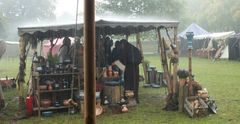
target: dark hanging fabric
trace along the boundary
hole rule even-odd
[[[138,96],[139,78],[139,68],[138,66],[141,62],[142,58],[140,52],[136,47],[129,43],[127,42],[129,41],[125,40],[126,39],[120,41],[120,53],[121,53],[119,57],[120,61],[126,66],[124,74],[124,86],[125,90],[133,90],[134,92],[134,97],[135,97],[137,102],[139,102],[138,100]]]
[[[115,46],[112,51],[111,56],[111,63],[112,63],[117,60],[119,59],[121,53],[120,46],[120,41],[116,41],[115,44]]]
[[[111,54],[111,48],[113,44],[113,39],[112,41],[110,37],[106,37],[104,42],[105,54],[106,61],[106,65],[110,65],[111,63],[111,56],[110,58]]]

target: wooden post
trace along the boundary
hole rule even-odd
[[[96,99],[95,95],[96,89],[96,58],[95,42],[96,38],[95,23],[95,0],[84,0],[84,48],[85,46],[84,51],[84,109],[85,111],[84,116],[84,120],[85,124],[95,124],[96,122],[96,114],[95,116],[96,110]]]
[[[159,41],[160,47],[160,53],[161,57],[162,65],[164,72],[165,77],[167,82],[168,92],[170,94],[172,94],[172,87],[171,83],[170,76],[168,68],[168,63],[165,49],[163,48],[165,48],[164,45],[165,42],[164,39],[161,39],[160,28],[158,28],[157,31]]]
[[[184,92],[184,88],[186,81],[186,79],[181,79],[180,77],[179,82],[179,94],[178,101],[179,105],[178,103],[178,108],[179,112],[183,112],[184,108],[184,99],[185,101]]]
[[[18,89],[19,103],[17,116],[19,116],[16,118],[23,118],[21,117],[25,116],[25,112],[24,107],[25,106],[24,101],[24,96],[23,98],[24,90],[24,85],[23,85],[25,82],[25,75],[26,61],[25,63],[26,59],[26,50],[27,42],[23,36],[21,36],[19,41],[20,45],[19,43],[20,53],[20,62],[19,71],[17,85],[18,83]]]
[[[177,81],[177,77],[178,63],[178,55],[179,57],[178,52],[179,54],[178,50],[177,35],[177,28],[174,28],[174,45],[176,45],[176,47],[177,48],[173,49],[174,54],[174,58],[175,60],[173,64],[173,93],[176,93],[176,87]]]
[[[189,96],[192,96],[193,95],[192,80],[192,40],[194,35],[193,32],[187,32],[186,35],[188,42],[188,49],[189,63],[188,62],[189,66],[188,64],[189,68],[189,79],[188,84],[189,90],[188,94],[189,92]]]
[[[138,33],[140,32],[136,33],[136,43],[137,49],[138,47],[141,53],[141,55],[143,59],[142,58],[142,63],[144,75],[145,83],[148,83],[147,70],[146,66],[144,65],[147,63],[144,63],[144,58],[142,44],[140,38],[140,33]]]

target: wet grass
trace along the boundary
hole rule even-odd
[[[117,114],[105,113],[97,118],[97,124],[189,124],[193,123],[200,124],[238,124],[240,121],[240,100],[239,95],[240,87],[239,89],[240,75],[240,61],[233,61],[223,60],[214,62],[210,60],[198,58],[193,58],[193,72],[195,75],[195,79],[201,84],[208,89],[210,96],[215,99],[219,109],[217,114],[202,118],[194,118],[196,119],[189,118],[187,114],[176,112],[171,112],[163,111],[162,109],[164,106],[165,88],[156,89],[150,88],[142,88],[143,83],[141,83],[140,90],[140,104],[136,107],[130,108],[129,113]],[[16,111],[17,105],[13,98],[17,96],[16,90],[10,90],[5,92],[6,101],[10,104],[6,110],[5,109],[6,115],[0,116],[0,124],[7,124],[11,123],[22,124],[77,124],[83,124],[83,115],[79,114],[75,115],[69,115],[66,113],[55,113],[53,117],[47,118],[43,118],[33,117],[26,119],[16,121],[12,120],[13,116]],[[0,75],[4,77],[7,74],[11,76],[15,76],[17,74],[18,64],[19,63],[17,59],[12,62],[2,59],[4,60],[0,60]],[[161,67],[159,56],[155,55],[149,55],[144,57],[151,62],[150,64],[157,67],[160,71]],[[180,58],[180,68],[187,68],[188,64],[187,62],[187,58]]]

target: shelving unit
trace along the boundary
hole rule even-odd
[[[66,109],[73,107],[74,106],[64,106],[63,104],[63,100],[68,99],[72,99],[71,92],[73,92],[73,94],[78,94],[80,90],[80,83],[81,75],[83,75],[79,72],[69,73],[70,72],[64,73],[59,73],[45,74],[41,74],[37,72],[33,72],[32,75],[32,85],[34,101],[33,106],[33,111],[37,111],[40,118],[41,114],[41,111],[55,110]],[[52,84],[51,89],[48,89],[40,90],[40,85],[47,85],[43,80],[45,79],[53,79],[55,82]],[[43,99],[47,99],[51,100],[51,104],[49,107],[45,107],[41,106],[41,100]],[[64,82],[60,80],[67,80],[68,84],[67,83],[67,87],[63,87],[64,83]],[[56,107],[55,105],[54,107],[54,102],[56,102],[56,101],[60,103],[60,106]],[[58,83],[59,84],[59,88],[54,88],[54,83]],[[74,80],[73,82],[71,81]]]

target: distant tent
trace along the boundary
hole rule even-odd
[[[227,39],[227,40],[229,47],[229,60],[240,60],[240,33],[238,34],[237,34]]]
[[[0,59],[2,57],[6,50],[6,43],[2,40],[0,40]]]
[[[178,36],[180,39],[180,55],[183,56],[187,56],[188,49],[187,47],[186,32],[193,32],[194,34],[194,36],[203,35],[205,35],[210,34],[210,33],[199,26],[197,24],[193,23],[187,27],[184,31],[178,34]],[[194,40],[193,43],[193,52],[195,52],[195,50],[201,48],[206,44],[209,42],[205,40]]]
[[[212,49],[216,49],[217,50],[215,55],[214,59],[219,59],[217,58],[224,59],[228,59],[229,57],[229,49],[233,49],[227,45],[229,45],[227,41],[225,40],[228,38],[235,35],[235,32],[234,31],[230,31],[228,32],[222,32],[214,33],[203,35],[194,36],[194,39],[202,40],[206,39],[210,39],[210,43],[209,41],[207,48],[204,48],[208,51]],[[214,43],[218,44],[217,45],[217,47],[214,47]]]
[[[184,31],[178,34],[179,37],[186,39],[186,32],[193,32],[194,34],[194,36],[201,35],[209,34],[209,32],[205,30],[195,23],[192,23],[191,25],[187,27]]]
[[[19,56],[19,42],[11,41],[4,41],[5,43],[5,48],[6,46],[5,52],[2,57],[9,58],[15,58]]]

